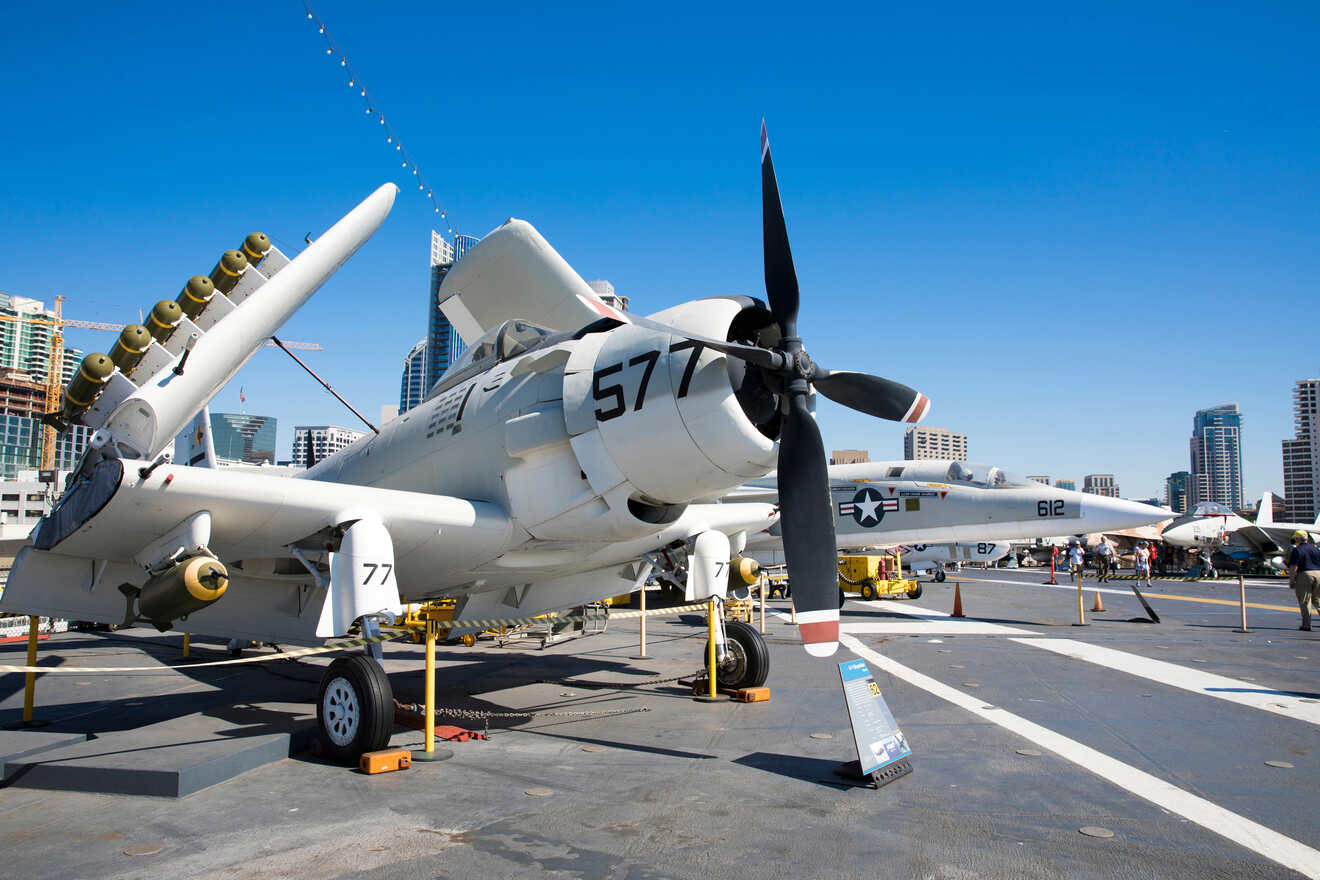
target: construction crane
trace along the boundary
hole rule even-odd
[[[122,331],[123,325],[104,322],[62,318],[63,295],[57,295],[53,314],[54,320],[43,317],[20,315],[0,315],[0,321],[48,326],[52,328],[44,393],[44,412],[56,412],[62,405],[62,378],[64,345],[63,328],[68,327],[117,332]],[[54,426],[42,425],[40,455],[40,470],[51,470],[55,468],[57,434]],[[321,344],[282,340],[283,348],[316,351],[324,350]],[[265,344],[269,347],[276,347],[274,342],[268,340]]]

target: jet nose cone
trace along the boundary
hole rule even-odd
[[[1175,514],[1170,510],[1152,505],[1120,499],[1087,495],[1082,502],[1082,518],[1086,532],[1116,531],[1130,528],[1134,528],[1172,518]]]

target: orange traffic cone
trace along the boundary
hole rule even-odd
[[[1103,612],[1104,610],[1100,592],[1097,590],[1095,593],[1095,597],[1092,612]]]
[[[955,581],[955,593],[953,610],[951,616],[955,618],[965,618],[962,606],[960,591],[960,584]]]

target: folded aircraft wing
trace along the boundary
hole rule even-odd
[[[438,304],[458,332],[468,344],[511,318],[520,318],[554,330],[575,331],[600,318],[616,315],[529,222],[512,218],[486,236],[453,266],[441,284]]]

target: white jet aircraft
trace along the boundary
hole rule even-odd
[[[1145,504],[1049,486],[1019,477],[996,466],[947,460],[910,460],[833,465],[828,468],[837,546],[842,551],[882,545],[1005,542],[1016,539],[1115,531],[1169,519],[1171,511]],[[750,482],[725,496],[725,501],[777,502],[777,478],[772,475]],[[773,526],[761,534],[749,536],[748,550],[773,550],[779,547],[778,529]]]
[[[16,559],[0,606],[17,612],[96,620],[145,620],[157,626],[268,642],[313,643],[357,630],[369,636],[411,601],[457,598],[456,622],[527,616],[628,591],[647,576],[637,559],[664,547],[691,548],[686,591],[694,598],[724,595],[731,560],[751,535],[774,523],[782,532],[805,647],[823,657],[838,647],[836,556],[825,451],[809,405],[812,390],[879,418],[916,423],[930,408],[927,398],[907,386],[866,374],[825,370],[811,361],[797,335],[798,289],[765,128],[761,148],[766,303],[747,297],[720,297],[684,303],[646,318],[614,311],[601,303],[528,224],[511,220],[476,246],[445,281],[461,329],[485,331],[434,387],[424,403],[297,477],[173,464],[164,451],[194,415],[384,221],[398,188],[384,185],[290,261],[274,248],[250,269],[231,264],[224,292],[185,289],[186,317],[157,317],[138,359],[86,361],[84,380],[67,394],[61,419],[95,428],[88,451],[60,501]],[[323,739],[331,755],[347,761],[387,743],[394,715],[389,680],[369,655],[334,660],[322,680],[316,709]],[[729,625],[716,631],[721,670],[736,669],[737,687],[765,680],[764,647],[752,627]],[[778,466],[780,503],[705,504]],[[505,301],[534,299],[538,291],[548,314],[493,322]],[[571,333],[537,326],[541,316]]]
[[[1258,557],[1275,570],[1283,569],[1292,533],[1297,530],[1307,531],[1313,538],[1320,536],[1320,516],[1315,523],[1306,524],[1273,522],[1273,494],[1265,491],[1258,508],[1256,522],[1250,522],[1223,505],[1212,502],[1199,503],[1188,513],[1175,519],[1162,531],[1161,538],[1170,544],[1207,553],[1221,552],[1233,559],[1241,561]]]

